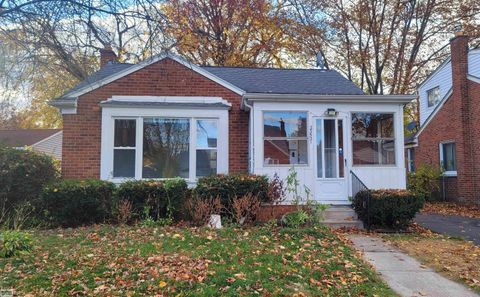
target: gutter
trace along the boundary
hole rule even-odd
[[[280,102],[278,101],[299,102],[307,102],[352,103],[381,103],[402,104],[406,104],[416,99],[416,95],[325,95],[303,94],[284,94],[262,93],[248,93],[243,96],[244,102],[241,107],[245,106],[247,101],[273,101]]]
[[[244,98],[242,98],[241,105],[241,109],[246,110],[244,111],[249,111],[249,172],[252,173],[254,172],[254,151],[255,153],[254,144],[254,139],[253,135],[254,129],[253,105],[248,104],[247,100]]]

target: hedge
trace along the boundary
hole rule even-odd
[[[119,186],[116,192],[116,201],[126,200],[131,202],[132,208],[133,216],[140,219],[144,213],[145,208],[148,207],[149,211],[149,216],[156,220],[172,215],[176,218],[180,217],[180,212],[187,195],[188,189],[186,181],[180,178],[175,178],[162,181],[154,180],[134,180],[125,182],[120,185]],[[171,211],[169,214],[169,206]]]
[[[200,178],[194,191],[197,197],[202,198],[213,198],[220,197],[222,204],[229,204],[234,197],[242,197],[249,193],[253,194],[260,198],[264,203],[267,199],[269,182],[268,177],[261,175],[250,175],[246,174],[228,175],[213,175]]]
[[[6,214],[3,217],[4,222],[0,217],[0,224],[4,227],[12,227],[13,221],[12,217],[15,209],[20,208],[25,204],[38,199],[43,187],[54,180],[58,176],[58,171],[54,160],[50,157],[46,155],[27,150],[21,150],[3,147],[0,146],[0,212]]]
[[[400,229],[407,227],[416,214],[424,205],[424,198],[416,196],[411,192],[407,190],[401,190],[388,189],[384,190],[361,191],[354,196],[353,207],[361,220],[370,227]]]
[[[92,179],[85,180],[61,180],[47,186],[43,189],[40,208],[41,206],[45,213],[45,218],[48,224],[53,227],[61,226],[62,227],[75,227],[79,226],[105,222],[111,218],[114,201],[114,197],[115,185],[110,182]]]

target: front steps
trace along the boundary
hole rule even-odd
[[[363,229],[363,222],[360,221],[351,206],[336,206],[332,205],[324,211],[324,219],[323,223],[326,225],[336,229],[344,227],[347,228],[356,228]]]

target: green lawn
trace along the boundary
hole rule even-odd
[[[31,254],[9,259],[0,259],[0,289],[14,288],[20,295],[30,293],[35,296],[48,295],[94,295],[135,296],[156,294],[170,296],[384,296],[396,296],[343,240],[326,228],[289,229],[260,227],[246,229],[226,228],[218,230],[173,227],[153,228],[102,226],[100,227],[69,230],[39,231],[32,232],[35,246]]]

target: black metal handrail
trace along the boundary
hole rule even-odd
[[[356,174],[351,170],[350,169],[352,188],[352,198],[356,198],[355,197],[358,193],[362,191],[366,191],[370,193],[370,190]],[[366,225],[367,229],[370,229],[370,202],[371,196],[372,195],[368,194],[367,198],[363,202],[363,207],[366,211],[367,215],[366,220]]]

